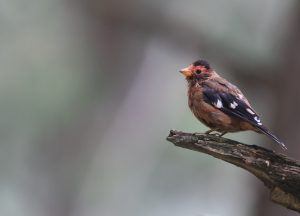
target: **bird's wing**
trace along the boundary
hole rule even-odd
[[[203,90],[204,100],[208,103],[221,110],[227,114],[231,116],[237,117],[255,126],[261,126],[262,124],[260,119],[254,110],[244,102],[244,101],[230,93],[224,92],[217,90],[205,87]]]
[[[263,133],[267,135],[277,142],[278,143],[284,148],[285,148],[284,144],[264,126],[263,125],[259,117],[253,109],[244,101],[239,97],[232,94],[231,93],[213,89],[207,86],[204,86],[203,91],[204,100],[208,103],[221,110],[228,115],[236,117],[249,123]]]
[[[211,79],[209,81],[205,82],[205,85],[210,88],[217,90],[221,92],[232,94],[234,96],[235,96],[241,100],[249,106],[250,106],[249,102],[240,90],[239,88],[229,82],[225,79],[220,77],[221,76],[216,75]]]

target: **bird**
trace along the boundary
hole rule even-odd
[[[264,134],[272,139],[282,147],[282,149],[287,150],[286,145],[266,127],[263,124],[260,118],[247,99],[238,87],[232,84],[217,73],[206,60],[201,59],[194,62],[187,67],[180,70],[179,72],[185,76],[188,86],[188,103],[189,107],[196,118],[205,125],[211,129],[205,132],[207,134],[212,134],[220,137],[229,132],[252,131],[259,133]]]

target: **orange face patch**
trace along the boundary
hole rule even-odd
[[[192,66],[194,65],[190,66],[191,70],[193,71],[200,70],[202,72],[206,72],[209,70],[204,66],[201,65],[197,66]]]

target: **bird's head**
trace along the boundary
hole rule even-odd
[[[206,79],[212,75],[213,71],[210,66],[208,62],[205,60],[198,60],[196,61],[187,67],[180,70],[181,73],[185,76],[188,81],[193,80],[201,80]]]

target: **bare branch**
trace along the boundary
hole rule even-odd
[[[171,130],[167,140],[180,147],[208,154],[216,158],[226,161],[250,172],[262,181],[270,190],[272,201],[293,210],[300,212],[300,162],[287,157],[286,156],[264,148],[253,145],[247,145],[236,141],[213,135],[209,135],[200,133],[194,134]]]

